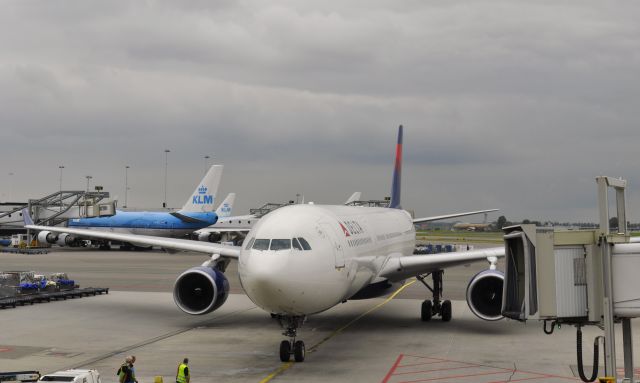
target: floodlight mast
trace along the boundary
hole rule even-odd
[[[625,179],[600,176],[595,178],[598,186],[599,228],[599,235],[600,249],[602,253],[603,273],[603,287],[604,293],[603,304],[605,355],[605,375],[615,377],[617,373],[616,367],[613,295],[611,247],[616,241],[613,237],[622,235],[628,237],[625,204],[625,191],[627,183]],[[633,354],[630,318],[622,318],[624,354],[625,377],[633,380]],[[616,193],[616,208],[618,224],[617,234],[610,234],[608,188],[613,188]]]

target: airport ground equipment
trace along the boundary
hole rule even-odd
[[[0,382],[4,383],[23,382],[36,382],[40,377],[39,371],[16,371],[12,372],[0,372]]]
[[[100,375],[98,371],[94,369],[90,370],[80,369],[72,369],[68,370],[60,371],[51,374],[47,374],[40,377],[39,382],[59,382],[82,383],[101,383]]]
[[[537,228],[533,225],[518,225],[504,228],[504,235],[506,259],[504,287],[502,298],[502,313],[505,317],[521,321],[534,320],[543,321],[545,334],[552,334],[556,325],[567,324],[577,326],[577,349],[579,374],[583,381],[595,381],[597,373],[599,348],[598,343],[600,338],[604,339],[605,372],[608,377],[616,377],[616,367],[614,323],[622,323],[624,348],[625,381],[633,382],[633,354],[630,318],[640,317],[640,279],[636,278],[640,266],[640,244],[631,240],[626,225],[625,196],[626,180],[607,177],[597,177],[600,227],[594,230],[559,231],[548,227]],[[604,336],[596,338],[594,344],[594,369],[591,377],[585,377],[582,360],[582,335],[581,326],[594,325],[604,329]],[[612,233],[609,226],[609,203],[608,192],[612,187],[616,194],[616,210],[619,227]]]

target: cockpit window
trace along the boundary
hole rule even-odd
[[[293,248],[299,250],[303,251],[302,247],[299,242],[297,238],[293,238],[292,241]]]
[[[271,241],[271,245],[270,250],[286,250],[291,248],[291,240],[289,239],[274,239]]]
[[[304,250],[311,250],[311,248],[309,244],[304,238],[300,237],[298,237],[298,239],[301,245]]]
[[[252,248],[258,250],[268,250],[270,241],[269,239],[255,239],[254,243]]]
[[[251,238],[248,242],[245,248],[247,250],[251,248],[255,239],[256,238]]]

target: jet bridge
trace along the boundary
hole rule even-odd
[[[260,218],[262,217],[270,212],[282,207],[294,204],[293,200],[288,202],[286,203],[267,203],[258,208],[253,208],[249,210],[249,214],[252,215],[257,216],[255,217]]]
[[[116,201],[109,200],[109,193],[100,191],[60,191],[38,199],[29,199],[27,203],[22,203],[12,204],[9,210],[0,213],[0,232],[9,233],[14,233],[24,231],[23,226],[22,210],[27,208],[35,224],[52,226],[63,223],[70,219],[79,218],[86,218],[104,216],[113,216],[116,212]]]

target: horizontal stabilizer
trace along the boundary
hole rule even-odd
[[[203,224],[205,225],[209,223],[205,221],[204,221],[188,216],[181,214],[178,212],[171,212],[169,214],[177,218],[186,223]]]
[[[435,221],[453,218],[464,216],[479,214],[497,211],[500,209],[487,209],[489,210],[484,210],[468,212],[449,214],[445,215],[435,216],[420,218],[413,219],[413,223],[419,223]]]

